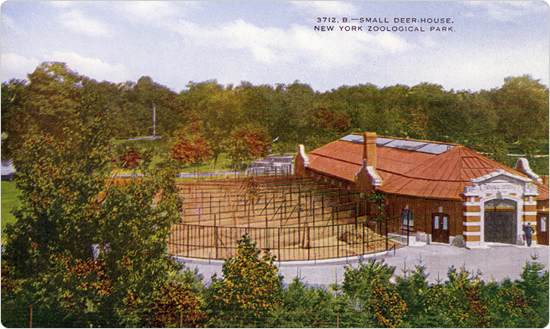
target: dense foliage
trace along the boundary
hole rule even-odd
[[[535,259],[525,265],[520,280],[487,283],[463,269],[449,268],[448,281],[430,285],[422,265],[396,278],[395,269],[376,261],[360,262],[358,268],[347,267],[344,282],[326,287],[309,287],[298,277],[285,289],[273,256],[266,250],[258,250],[245,234],[238,243],[236,256],[225,261],[222,278],[212,277],[212,284],[206,287],[196,272],[186,270],[167,255],[167,241],[172,224],[180,219],[181,202],[174,183],[177,169],[227,155],[237,165],[270,152],[292,152],[299,142],[311,149],[350,132],[374,131],[378,134],[462,143],[507,162],[506,152],[525,153],[529,158],[548,149],[548,88],[527,76],[506,79],[502,88],[477,92],[445,92],[440,86],[428,84],[379,88],[371,85],[347,86],[324,93],[314,92],[309,86],[296,82],[290,85],[224,87],[213,81],[189,84],[189,89],[177,94],[145,77],[134,83],[115,84],[95,81],[69,70],[63,63],[43,63],[29,77],[29,81],[12,81],[2,84],[2,158],[13,158],[18,174],[16,180],[21,202],[13,212],[16,222],[7,226],[2,258],[2,324],[8,327],[139,327],[213,326],[250,327],[544,327],[549,321],[548,271]],[[161,134],[163,146],[153,151],[114,138]],[[140,178],[113,179],[118,171],[130,168],[140,172]],[[257,184],[251,179],[246,186],[249,199],[257,197]],[[540,172],[549,171],[546,158],[533,166]],[[370,195],[376,211],[384,202],[380,196]],[[151,124],[153,107],[156,112],[156,129]]]
[[[306,84],[300,83],[254,86],[244,81],[238,86],[222,86],[214,80],[198,83],[190,82],[187,89],[177,93],[144,77],[135,82],[119,83],[99,82],[71,71],[64,63],[42,63],[25,81],[13,80],[2,84],[2,158],[18,161],[22,144],[44,131],[55,137],[64,135],[63,128],[73,126],[78,120],[78,100],[94,94],[93,108],[104,115],[112,138],[123,138],[153,135],[153,107],[156,114],[156,136],[162,136],[164,155],[171,153],[189,165],[210,160],[216,162],[221,154],[231,155],[234,162],[244,161],[260,156],[267,150],[277,153],[296,152],[297,144],[304,144],[308,151],[349,133],[371,131],[380,135],[458,143],[488,155],[512,167],[517,159],[505,154],[525,154],[536,172],[543,174],[548,173],[548,158],[534,158],[533,155],[548,155],[549,116],[548,110],[549,98],[548,87],[526,75],[506,78],[500,88],[477,91],[445,91],[440,85],[425,83],[410,87],[402,85],[379,87],[367,83],[354,86],[345,86],[325,92],[315,92]],[[198,132],[199,138],[188,135],[190,131]]]
[[[144,315],[166,289],[184,293],[167,280],[169,274],[182,268],[166,254],[167,240],[172,224],[178,220],[181,204],[175,188],[175,171],[148,167],[148,163],[139,163],[142,178],[118,180],[108,177],[111,171],[110,150],[102,114],[96,114],[87,97],[79,102],[78,120],[72,129],[68,128],[63,131],[65,138],[45,134],[24,144],[22,151],[25,161],[20,162],[16,183],[21,192],[21,205],[12,212],[18,221],[6,227],[6,241],[2,258],[2,311],[16,313],[32,304],[40,306],[35,316],[37,326],[51,326],[58,327],[77,326],[138,327],[143,325]],[[28,322],[17,316],[13,317],[3,313],[2,321],[5,326],[26,326]]]
[[[282,283],[283,277],[277,273],[278,269],[273,263],[275,259],[266,251],[262,254],[250,241],[246,233],[238,243],[237,255],[226,260],[223,266],[223,278],[218,280],[215,274],[212,279],[212,283],[208,291],[209,306],[213,314],[209,324],[216,327],[224,326],[239,327],[251,325],[256,326],[263,324],[267,316],[282,304]]]

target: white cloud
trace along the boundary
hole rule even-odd
[[[353,4],[348,2],[334,1],[294,1],[290,2],[301,10],[305,10],[319,15],[332,15],[330,16],[339,15],[351,15],[355,14],[359,11]]]
[[[132,1],[128,2],[119,2],[115,3],[120,13],[128,20],[135,23],[144,24],[151,24],[162,25],[166,24],[166,20],[169,20],[181,14],[179,6],[195,6],[194,2],[179,2],[176,4],[172,2],[156,1]]]
[[[314,31],[312,27],[294,25],[286,30],[278,28],[260,28],[241,19],[219,28],[202,27],[190,22],[182,21],[172,26],[173,30],[200,46],[219,47],[249,51],[257,62],[277,64],[284,63],[296,64],[301,63],[306,63],[316,68],[338,68],[361,63],[369,56],[374,56],[394,54],[413,48],[404,38],[393,33],[386,32],[378,34],[372,34],[364,31],[350,32],[342,32],[336,25],[333,32],[324,32]]]
[[[107,63],[98,58],[94,58],[84,57],[73,52],[66,53],[60,52],[55,52],[46,58],[51,61],[65,62],[72,69],[80,74],[84,75],[97,80],[105,80],[113,82],[120,82],[128,80],[129,76],[128,70],[121,64],[113,64]]]
[[[4,82],[13,78],[20,79],[26,79],[28,74],[33,72],[38,65],[40,64],[40,60],[33,58],[26,58],[26,57],[11,53],[1,54],[1,69],[0,80]]]
[[[1,73],[0,78],[2,82],[7,81],[13,78],[22,79],[26,79],[28,74],[32,73],[43,61],[56,62],[63,62],[74,71],[79,74],[84,75],[90,78],[98,80],[106,80],[112,82],[122,82],[130,79],[130,74],[124,65],[120,64],[112,64],[105,62],[98,58],[93,58],[85,57],[73,52],[63,53],[65,52],[56,52],[44,55],[42,59],[30,58],[11,53],[1,55]]]
[[[80,11],[72,10],[73,11],[64,12],[60,14],[60,19],[62,24],[66,27],[77,33],[78,33],[94,37],[110,36],[109,27],[105,23],[83,15]]]
[[[414,51],[399,56],[392,62],[391,70],[386,70],[392,80],[409,85],[417,84],[423,81],[440,84],[446,89],[477,91],[483,89],[488,90],[502,85],[505,77],[512,76],[521,76],[525,74],[530,74],[536,79],[541,79],[541,83],[548,84],[549,62],[533,60],[529,61],[522,60],[524,56],[535,59],[540,58],[540,54],[545,52],[542,46],[525,47],[520,50],[503,48],[497,49],[468,48],[468,47],[459,48],[452,54],[441,48],[428,50],[419,47]]]
[[[527,16],[543,11],[548,12],[548,6],[545,2],[539,1],[471,1],[463,3],[473,8],[480,9],[492,20],[502,22],[512,22],[517,21]],[[468,13],[469,18],[479,16],[474,13]]]

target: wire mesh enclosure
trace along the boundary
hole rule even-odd
[[[303,179],[292,176],[252,176],[244,178],[224,179],[182,183],[180,187],[180,195],[183,201],[182,220],[173,226],[169,242],[169,251],[172,255],[185,257],[211,259],[223,259],[234,256],[237,250],[237,242],[246,233],[257,248],[268,251],[280,261],[325,259],[347,257],[379,252],[401,246],[398,240],[392,239],[401,228],[400,217],[385,219],[375,218],[371,203],[360,194],[341,189],[326,186],[310,179]]]

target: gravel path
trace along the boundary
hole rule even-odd
[[[365,260],[369,259],[384,260],[388,265],[396,267],[395,274],[402,275],[403,269],[412,269],[421,262],[426,268],[425,272],[429,273],[428,282],[435,283],[439,279],[446,282],[448,269],[452,266],[456,268],[463,268],[474,273],[481,272],[480,278],[486,282],[494,281],[499,282],[506,278],[513,280],[519,279],[524,266],[527,261],[531,261],[531,256],[539,256],[538,260],[548,268],[549,264],[549,246],[526,247],[501,244],[489,244],[488,248],[478,249],[467,249],[438,244],[418,244],[401,248],[394,251],[364,256]],[[344,277],[345,266],[358,267],[358,257],[353,258],[315,261],[277,262],[285,284],[290,283],[294,277],[299,276],[311,286],[326,286],[337,281],[341,283]],[[178,258],[189,268],[198,268],[199,273],[203,275],[203,282],[207,284],[211,282],[211,276],[215,273],[221,278],[223,261],[214,261],[183,258]]]

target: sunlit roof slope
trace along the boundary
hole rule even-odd
[[[465,186],[471,186],[470,179],[477,178],[501,169],[522,177],[528,176],[488,158],[458,144],[453,144],[421,141],[382,137],[378,137],[376,141],[377,165],[376,171],[381,177],[383,183],[379,190],[387,193],[428,198],[451,199],[460,199]],[[308,169],[317,172],[336,178],[351,182],[355,182],[355,174],[361,169],[363,153],[363,136],[352,134],[312,151],[308,154],[309,162]],[[548,196],[548,187],[538,184],[540,197]]]

